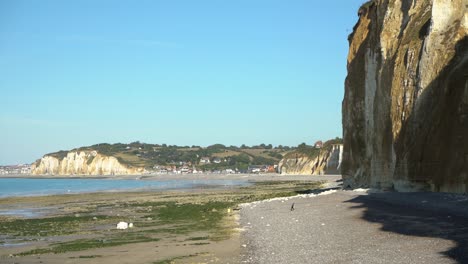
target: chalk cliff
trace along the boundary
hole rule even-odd
[[[279,172],[284,175],[312,175],[335,174],[340,174],[340,169],[341,165],[342,155],[343,146],[339,144],[335,145],[329,147],[331,148],[321,150],[318,155],[314,157],[310,157],[306,155],[299,153],[292,153],[288,155],[279,162]]]
[[[468,9],[468,0],[427,0],[423,1],[373,0],[363,5],[358,12],[359,20],[349,38],[350,44],[348,59],[348,75],[345,82],[345,94],[342,107],[344,146],[342,169],[345,186],[358,187],[372,187],[402,191],[426,190],[456,192],[468,192]]]
[[[49,155],[46,155],[35,163],[32,168],[32,174],[57,175],[117,175],[140,174],[143,169],[135,168],[130,168],[120,163],[116,157],[102,155],[94,151],[72,151],[67,153],[63,159]]]

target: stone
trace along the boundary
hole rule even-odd
[[[127,222],[122,222],[122,221],[118,223],[116,228],[120,230],[124,230],[128,228],[129,226]]]

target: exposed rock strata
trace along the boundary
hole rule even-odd
[[[115,157],[102,155],[94,151],[81,151],[77,152],[70,152],[62,159],[52,156],[47,155],[33,164],[32,172],[33,174],[56,175],[110,175],[137,174],[141,173],[141,169],[131,168],[121,164]]]
[[[300,153],[289,155],[289,157],[282,159],[279,163],[278,167],[281,174],[288,175],[312,175],[335,174],[339,174],[340,170],[342,155],[343,145],[333,145],[329,150],[323,149],[317,157],[312,158]]]
[[[468,192],[468,0],[433,0],[419,1],[375,0],[364,5],[359,11],[359,20],[350,38],[350,48],[348,58],[348,75],[346,79],[343,106],[344,151],[342,170],[345,185],[356,187],[364,186],[403,191],[425,190],[457,192]]]

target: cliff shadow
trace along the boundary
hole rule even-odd
[[[457,42],[455,56],[440,72],[438,76],[420,94],[413,111],[402,125],[401,133],[394,143],[397,158],[394,176],[396,180],[405,180],[413,184],[423,186],[423,190],[462,192],[467,192],[468,188],[468,36]],[[464,215],[457,215],[449,211],[426,207],[413,201],[420,193],[407,194],[393,193],[364,195],[359,196],[345,202],[354,204],[352,208],[365,210],[360,218],[366,221],[380,224],[382,231],[409,236],[449,240],[454,242],[454,246],[447,250],[443,249],[438,253],[458,263],[468,263],[468,207],[468,203],[457,205],[459,210],[465,210]],[[393,201],[396,196],[398,202]],[[410,248],[407,254],[411,254]],[[440,204],[446,203],[441,200]]]
[[[444,210],[437,210],[437,208],[429,209],[422,206],[409,203],[405,203],[405,199],[411,198],[415,200],[414,194],[398,196],[398,193],[386,193],[380,194],[361,195],[345,202],[355,204],[352,208],[357,209],[364,208],[362,219],[369,222],[382,224],[380,230],[409,236],[436,238],[453,241],[455,246],[446,251],[436,252],[458,263],[468,263],[468,218],[467,214],[458,216]],[[411,254],[411,248],[409,248],[407,254]]]
[[[439,74],[418,97],[415,103],[414,109],[402,125],[401,133],[395,142],[395,148],[397,159],[394,177],[424,186],[425,190],[466,193],[468,189],[468,37],[464,37],[456,45],[454,57]]]

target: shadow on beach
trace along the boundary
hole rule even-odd
[[[416,200],[417,194],[407,194],[387,193],[385,194],[378,194],[362,195],[345,202],[357,204],[351,208],[360,209],[364,209],[362,219],[374,223],[378,223],[382,225],[381,230],[409,236],[413,236],[444,239],[452,241],[457,245],[447,251],[438,252],[459,263],[468,263],[468,218],[465,213],[466,203],[450,206],[453,208],[443,208],[436,203],[434,206],[421,206],[421,198]],[[459,214],[457,215],[455,206],[462,206]],[[425,203],[429,204],[434,201],[422,200]],[[411,254],[411,248],[408,248],[407,254]],[[447,201],[441,201],[442,205]],[[392,195],[395,199],[392,202]]]

